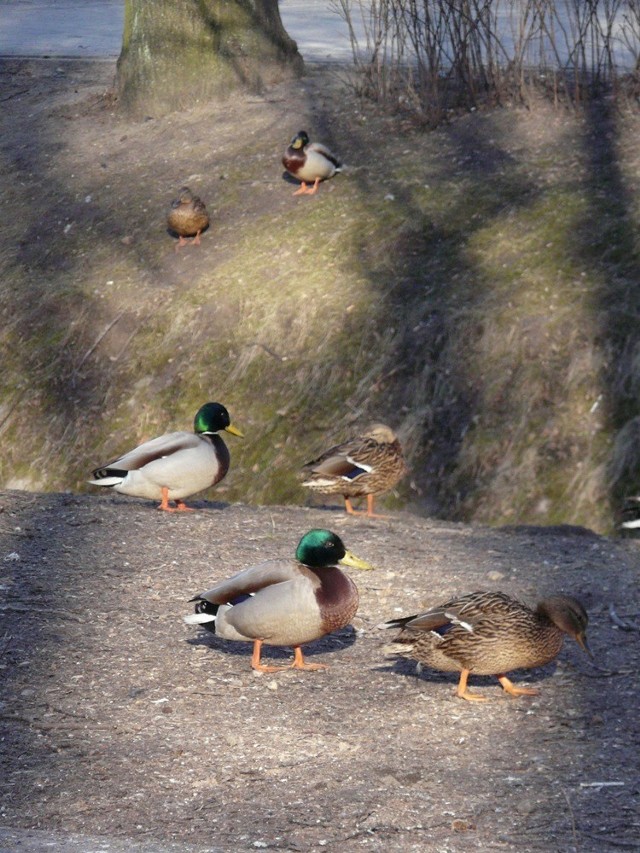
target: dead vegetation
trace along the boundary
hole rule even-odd
[[[437,0],[430,2],[407,0],[334,0],[331,7],[344,19],[350,33],[356,89],[386,110],[411,114],[427,125],[437,126],[454,112],[496,105],[519,104],[531,107],[541,96],[556,105],[576,107],[606,95],[618,104],[635,104],[638,95],[640,47],[640,6],[636,0],[561,0],[552,4],[544,0]]]
[[[188,428],[199,405],[208,398],[222,401],[248,438],[232,446],[232,471],[216,493],[230,499],[261,503],[305,501],[296,473],[304,461],[372,420],[390,421],[405,443],[412,473],[386,502],[440,517],[488,522],[581,523],[601,531],[612,529],[621,500],[638,486],[637,400],[638,181],[638,116],[601,103],[578,115],[537,103],[529,110],[498,110],[466,115],[432,133],[377,113],[355,97],[332,69],[315,69],[305,80],[219,106],[209,104],[137,123],[120,119],[110,95],[114,68],[107,64],[5,60],[0,66],[4,88],[1,180],[8,217],[0,239],[3,369],[0,379],[0,481],[26,489],[82,490],[94,464],[169,428]],[[279,159],[290,136],[302,127],[337,151],[351,167],[309,199],[293,198]],[[166,206],[183,183],[203,197],[213,220],[200,248],[176,253],[165,226]]]

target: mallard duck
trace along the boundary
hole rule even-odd
[[[282,158],[282,162],[287,172],[302,183],[300,187],[293,195],[304,194],[313,194],[317,192],[319,182],[332,177],[343,168],[339,159],[326,147],[319,143],[311,143],[308,134],[304,131],[300,131],[291,141]],[[313,183],[313,187],[308,187],[306,183]]]
[[[382,424],[374,424],[363,434],[349,441],[332,447],[316,459],[306,463],[303,469],[309,475],[301,485],[326,494],[340,494],[344,497],[346,511],[350,514],[359,514],[352,506],[350,498],[367,496],[367,517],[376,517],[373,511],[375,496],[392,489],[407,472],[400,442],[390,428]]]
[[[220,429],[243,438],[242,433],[231,423],[227,409],[219,403],[208,402],[199,409],[194,420],[194,434],[184,431],[169,433],[148,441],[92,472],[93,479],[89,481],[93,485],[110,487],[121,493],[138,497],[162,500],[158,508],[165,511],[176,511],[168,505],[170,500],[175,501],[177,511],[189,510],[182,500],[221,481],[229,470],[230,458],[229,452],[221,437],[216,434]]]
[[[294,559],[271,559],[248,568],[191,599],[196,602],[195,613],[184,618],[188,624],[200,624],[218,636],[228,640],[253,642],[252,669],[264,672],[274,672],[291,668],[307,670],[325,669],[328,665],[306,663],[300,646],[348,625],[356,612],[358,605],[358,591],[352,580],[339,569],[338,563],[360,569],[372,569],[369,564],[347,551],[339,536],[329,530],[313,529],[305,534],[298,544]],[[262,643],[277,646],[289,646],[294,648],[294,661],[288,666],[268,666],[260,663]]]
[[[168,228],[179,236],[179,241],[175,246],[177,252],[181,246],[187,245],[186,237],[193,237],[191,245],[200,245],[200,234],[209,226],[210,218],[205,205],[199,197],[193,194],[188,187],[182,187],[179,192],[179,196],[171,204],[167,219]]]
[[[470,674],[495,675],[506,692],[514,696],[538,694],[536,689],[516,687],[505,675],[508,671],[543,666],[559,654],[566,633],[571,637],[591,656],[585,637],[588,618],[584,608],[575,598],[563,595],[553,595],[541,601],[534,610],[501,592],[476,592],[452,599],[422,614],[388,621],[382,627],[402,629],[391,645],[385,648],[385,652],[415,659],[428,666],[446,672],[461,671],[456,695],[464,699],[483,702],[486,698],[467,691],[467,680]]]

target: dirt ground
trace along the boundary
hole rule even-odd
[[[196,502],[197,514],[162,515],[149,503],[117,497],[8,491],[0,493],[1,692],[0,851],[246,851],[258,849],[356,851],[604,851],[640,849],[638,690],[640,545],[632,539],[608,540],[580,528],[480,528],[428,520],[406,513],[383,520],[350,519],[338,509],[264,507],[221,503],[222,490]],[[362,604],[352,627],[307,647],[308,657],[331,664],[328,672],[264,675],[251,672],[249,646],[227,643],[182,622],[190,597],[222,578],[267,556],[290,556],[302,534],[314,526],[336,530],[352,550],[375,565],[374,573],[354,573]],[[513,676],[517,682],[535,683],[541,694],[514,700],[504,695],[494,678],[472,679],[472,687],[492,698],[489,704],[464,703],[454,697],[455,678],[384,658],[381,648],[389,639],[377,624],[473,589],[499,589],[531,601],[553,590],[577,595],[589,610],[593,663],[570,641],[553,666]],[[33,205],[42,184],[33,169],[43,118],[71,127],[79,115],[98,141],[111,128],[104,93],[114,79],[112,63],[0,62],[2,112],[21,118],[4,121],[3,149],[13,166],[8,198]],[[49,197],[21,249],[35,273],[67,262],[54,238],[66,221]],[[162,275],[170,282],[189,272],[190,258],[175,259],[158,214],[157,244],[167,246]],[[144,147],[158,142],[142,125],[125,132],[143,163]],[[115,363],[132,332],[120,326],[107,354]],[[140,235],[114,232],[114,242],[127,248]],[[139,281],[151,308],[164,295]],[[248,128],[254,104],[247,99],[238,107]],[[5,224],[16,240],[23,223],[13,215]],[[59,156],[49,127],[46,159]],[[111,193],[127,175],[110,174]],[[290,651],[269,650],[271,658],[286,659]],[[264,197],[246,197],[245,212]],[[94,331],[81,351],[91,352]],[[105,165],[95,156],[96,174]]]
[[[608,540],[581,528],[475,528],[398,514],[386,520],[349,519],[340,509],[260,507],[196,501],[196,514],[162,515],[150,503],[119,497],[5,492],[0,495],[0,589],[2,593],[2,740],[0,850],[243,851],[257,849],[305,850],[450,851],[483,850],[602,851],[638,848],[640,779],[637,714],[640,610],[640,548],[636,540]],[[290,555],[303,532],[313,527],[333,528],[353,551],[375,565],[373,573],[353,572],[362,602],[352,627],[307,647],[309,659],[330,663],[328,671],[263,675],[250,670],[248,645],[227,643],[182,622],[190,597],[223,577],[266,556]],[[416,669],[412,662],[385,659],[380,648],[389,637],[376,626],[384,620],[473,589],[500,589],[532,602],[550,590],[579,596],[589,610],[593,663],[569,641],[555,664],[514,678],[541,688],[538,697],[508,698],[493,678],[473,678],[473,688],[491,698],[487,704],[466,703],[454,697],[455,677]],[[290,652],[271,649],[267,657],[284,660]]]

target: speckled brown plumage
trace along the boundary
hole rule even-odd
[[[176,249],[187,244],[186,237],[193,237],[192,245],[200,244],[200,234],[208,227],[210,220],[208,212],[204,203],[198,196],[194,195],[188,187],[182,187],[178,197],[171,204],[167,219],[168,229],[178,235],[179,239]]]
[[[537,693],[535,690],[514,687],[504,674],[512,670],[539,667],[554,659],[562,647],[565,634],[571,636],[588,653],[585,635],[588,618],[583,606],[574,598],[562,595],[551,596],[541,601],[534,610],[500,592],[476,592],[452,599],[420,615],[390,621],[386,626],[403,628],[387,651],[415,659],[430,667],[447,672],[461,671],[458,694],[461,698],[476,699],[484,698],[467,692],[466,683],[469,674],[497,675],[505,690],[513,695]]]
[[[355,514],[350,502],[350,498],[367,497],[367,515],[373,516],[374,498],[394,487],[407,472],[407,468],[399,440],[388,426],[381,424],[374,424],[363,434],[344,443],[332,447],[316,459],[305,464],[303,471],[306,477],[302,486],[327,494],[340,494],[344,497],[346,512]]]

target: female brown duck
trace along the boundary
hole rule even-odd
[[[539,667],[553,660],[561,650],[565,634],[571,637],[590,655],[585,636],[588,618],[583,606],[574,598],[563,595],[553,595],[541,601],[534,610],[500,592],[475,592],[451,600],[422,614],[390,621],[383,626],[403,629],[385,651],[418,660],[428,666],[446,672],[461,671],[456,695],[462,699],[483,701],[487,699],[466,690],[469,674],[496,675],[505,691],[513,696],[538,694],[536,689],[515,687],[505,674],[512,670]]]
[[[186,237],[194,237],[190,245],[199,245],[201,233],[209,227],[210,218],[205,204],[198,196],[194,195],[188,187],[182,187],[179,192],[179,196],[171,204],[167,218],[168,229],[179,237],[179,241],[175,247],[177,252],[182,246],[187,245]]]
[[[374,497],[392,489],[407,472],[401,445],[393,431],[384,424],[373,424],[364,434],[329,449],[319,457],[303,466],[306,477],[302,485],[313,490],[328,494],[338,494],[343,496],[347,513],[358,514],[351,504],[351,498],[367,496],[367,516],[374,517]]]

